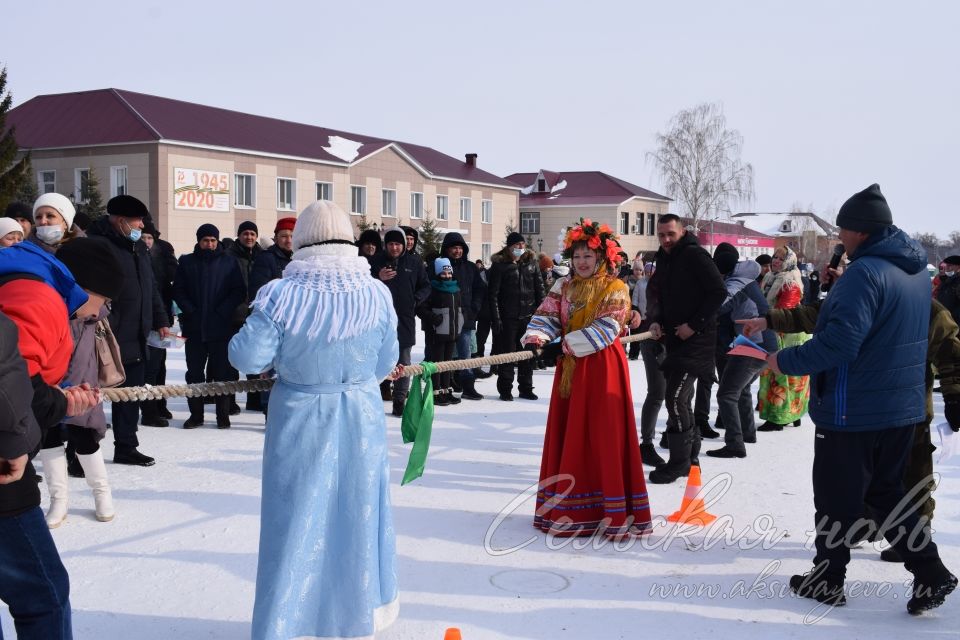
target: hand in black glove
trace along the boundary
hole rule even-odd
[[[432,318],[433,326],[437,327],[438,326],[443,322],[444,316],[441,314],[434,313],[433,315],[432,313]]]
[[[541,350],[541,358],[546,362],[555,363],[558,358],[563,355],[562,341],[556,341],[544,345]]]
[[[956,395],[944,396],[945,406],[945,417],[951,428],[955,432],[960,432],[960,396]]]

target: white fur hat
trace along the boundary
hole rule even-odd
[[[66,223],[67,230],[69,231],[73,225],[76,212],[73,203],[66,197],[58,193],[52,192],[41,195],[35,202],[33,206],[33,212],[35,220],[36,214],[39,208],[45,206],[53,208],[59,213]]]
[[[353,236],[353,226],[349,215],[333,202],[320,199],[308,205],[299,215],[294,228],[292,241],[294,252],[310,246],[310,255],[330,255],[357,256],[357,251]]]
[[[12,218],[0,218],[0,238],[12,232],[19,232],[23,236],[23,229],[19,222]]]

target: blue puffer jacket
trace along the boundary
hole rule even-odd
[[[792,375],[814,374],[809,412],[816,425],[829,430],[868,431],[911,425],[925,421],[925,365],[928,339],[931,287],[926,268],[926,254],[919,244],[898,228],[892,226],[868,239],[851,257],[851,263],[821,307],[813,338],[803,345],[782,350],[777,359],[782,372]]]

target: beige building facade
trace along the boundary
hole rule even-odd
[[[486,259],[502,245],[506,225],[519,217],[519,187],[477,167],[476,153],[458,159],[426,147],[343,132],[114,89],[36,97],[9,112],[22,153],[29,151],[40,193],[55,191],[79,200],[92,170],[105,202],[117,194],[133,195],[146,203],[163,238],[172,243],[179,254],[193,250],[196,229],[205,222],[217,225],[222,237],[235,237],[238,224],[249,219],[257,224],[261,237],[271,237],[277,219],[296,215],[316,199],[331,199],[352,215],[355,228],[363,221],[381,230],[400,224],[417,228],[430,217],[440,232],[460,232],[470,248],[470,257]]]

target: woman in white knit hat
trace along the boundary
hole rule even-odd
[[[61,194],[52,192],[41,195],[34,203],[33,210],[35,225],[29,240],[49,253],[55,253],[62,244],[76,237],[85,237],[84,232],[74,225],[76,211],[71,201]]]
[[[350,216],[332,202],[318,200],[302,211],[293,230],[293,258],[281,277],[262,286],[252,304],[253,311],[228,347],[231,364],[241,372],[253,374],[275,369],[278,377],[271,391],[263,458],[260,544],[252,634],[253,640],[277,640],[298,637],[369,638],[392,622],[398,613],[394,533],[389,497],[389,471],[385,420],[378,384],[392,370],[398,358],[397,319],[387,286],[371,277],[367,259],[357,256]]]
[[[0,218],[0,248],[5,248],[17,243],[23,241],[23,230],[19,222],[12,218],[5,218]]]

